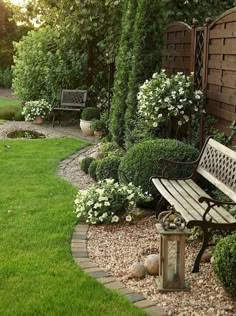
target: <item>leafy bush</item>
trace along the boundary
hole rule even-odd
[[[7,106],[0,108],[0,119],[6,120],[10,120],[14,119],[15,116],[18,111],[18,108],[14,106]]]
[[[100,110],[98,108],[94,107],[88,107],[83,110],[81,115],[81,119],[88,121],[94,120],[95,119],[99,119],[100,117]]]
[[[85,191],[79,191],[77,197],[75,201],[76,207],[76,213],[78,218],[82,217],[86,217],[86,222],[90,224],[105,223],[112,223],[119,222],[123,218],[127,221],[131,221],[132,219],[131,215],[127,214],[127,212],[135,208],[137,201],[141,199],[145,198],[140,188],[137,188],[132,184],[125,185],[116,183],[111,179],[107,179],[103,181]]]
[[[103,180],[109,178],[111,178],[115,180],[116,181],[118,181],[118,170],[121,160],[121,158],[116,156],[111,156],[100,160],[98,165],[97,167],[96,174],[97,180]]]
[[[96,158],[90,157],[86,157],[80,162],[80,166],[82,170],[83,171],[87,174],[88,174],[88,170],[91,164],[95,159]]]
[[[87,74],[86,70],[87,66],[87,53],[82,49],[80,40],[75,37],[66,35],[62,28],[52,28],[48,26],[39,28],[37,31],[32,31],[19,42],[15,44],[15,55],[14,60],[15,64],[13,68],[13,88],[16,94],[23,102],[32,100],[45,99],[53,104],[53,103],[59,99],[59,94],[62,88],[68,88],[72,89],[84,85],[84,79]]]
[[[125,152],[124,151],[117,143],[113,142],[105,141],[99,147],[99,157],[102,158],[108,157],[112,155],[112,156],[116,155],[123,156]]]
[[[7,69],[0,69],[0,87],[9,88],[11,88],[12,82],[12,72],[10,68],[5,68]]]
[[[95,131],[101,131],[105,132],[106,130],[106,123],[105,121],[96,119],[97,120],[92,121],[91,126],[91,128]]]
[[[47,117],[47,116],[50,112],[52,110],[52,106],[46,100],[42,99],[41,100],[35,101],[30,101],[25,103],[22,110],[22,115],[24,115],[26,121],[30,121],[35,119],[37,116],[41,116],[43,118]]]
[[[195,112],[199,112],[200,106],[203,100],[203,93],[199,90],[194,91],[194,85],[193,76],[186,76],[182,73],[178,73],[169,77],[163,69],[160,74],[155,73],[152,78],[141,86],[138,95],[138,110],[140,118],[152,129],[158,128],[160,125],[168,123],[173,118],[177,121],[179,126],[189,121],[189,117],[193,107]]]
[[[227,237],[220,240],[217,244],[214,251],[214,271],[220,281],[227,292],[234,297],[236,297],[236,234]]]
[[[134,183],[134,185],[139,186],[145,191],[143,192],[149,191],[149,180],[151,176],[157,175],[161,175],[164,165],[163,163],[159,162],[159,158],[163,158],[178,161],[191,161],[195,160],[198,156],[198,150],[189,145],[183,143],[176,140],[168,139],[158,139],[156,140],[151,140],[135,145],[128,150],[126,154],[123,158],[119,167],[119,177],[121,181],[126,181],[126,178]],[[175,168],[172,167],[168,169],[168,176],[189,176],[192,171],[188,168],[184,167],[184,168],[179,167]]]
[[[95,181],[97,180],[96,173],[97,167],[99,163],[99,160],[93,160],[88,169],[88,173],[92,179],[96,180]]]
[[[21,110],[19,110],[15,113],[14,118],[16,121],[24,121],[25,120],[24,115],[23,115]]]

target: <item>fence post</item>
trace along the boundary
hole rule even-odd
[[[211,18],[207,18],[205,22],[204,29],[204,44],[203,63],[202,83],[202,89],[204,93],[205,97],[204,103],[201,110],[200,130],[200,150],[203,146],[205,141],[205,125],[206,115],[203,111],[203,109],[205,113],[206,108],[207,98],[207,93],[208,79],[207,81],[208,75],[208,59],[209,39],[209,25],[211,24],[212,20]]]

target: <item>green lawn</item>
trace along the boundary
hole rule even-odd
[[[145,315],[142,311],[137,309],[121,296],[107,289],[84,273],[80,269],[74,262],[71,255],[70,242],[76,221],[73,211],[73,200],[77,190],[68,183],[55,175],[59,161],[83,146],[82,141],[71,139],[55,139],[53,140],[14,140],[0,141],[0,282],[0,315],[6,316],[11,315],[17,316],[34,315],[76,316],[105,315]]]
[[[0,108],[12,106],[15,107],[20,108],[21,104],[21,102],[19,100],[15,99],[8,98],[4,97],[0,97]]]

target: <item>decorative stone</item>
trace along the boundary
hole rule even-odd
[[[158,275],[159,273],[159,254],[152,254],[148,256],[144,262],[144,265],[147,271],[150,275]]]
[[[213,266],[215,260],[214,259],[213,255],[210,260],[210,262]]]
[[[142,263],[136,262],[134,263],[133,263],[129,270],[129,276],[127,277],[132,278],[141,278],[145,277],[146,273],[147,273],[146,269]]]

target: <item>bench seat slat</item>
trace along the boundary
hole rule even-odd
[[[186,207],[188,207],[197,220],[202,220],[202,217],[205,211],[205,210],[198,201],[198,199],[196,200],[192,197],[188,189],[187,191],[183,186],[184,181],[169,180],[169,182],[173,187],[173,194],[174,192],[176,197],[178,200],[178,194],[175,193],[175,191],[179,193],[181,197],[185,200]],[[213,222],[215,222],[217,221],[214,216],[210,216],[212,215],[210,213],[207,217],[207,220],[210,220],[212,218]],[[219,219],[222,220],[222,218]]]
[[[165,187],[158,178],[154,178],[153,180],[152,178],[153,183],[162,196],[171,204],[175,206],[176,210],[179,211],[186,220],[188,222],[195,219],[188,210],[185,209],[182,205]]]
[[[196,220],[202,220],[202,215],[200,210],[200,214],[197,209],[197,204],[196,202],[194,206],[191,204],[189,199],[186,199],[187,193],[184,197],[177,189],[176,183],[177,182],[173,183],[175,181],[165,179],[161,179],[161,183],[165,186],[175,199],[179,201],[184,208],[186,210],[191,214],[195,221]],[[193,201],[192,204],[194,204]]]
[[[76,112],[76,111],[80,112],[81,110],[81,108],[70,108],[58,107],[60,108],[57,107],[55,108],[53,108],[53,111],[57,110],[55,111],[71,111]]]
[[[178,181],[184,189],[188,192],[189,196],[195,200],[195,203],[198,203],[199,207],[201,207],[203,213],[201,214],[203,215],[207,207],[207,202],[199,203],[198,200],[200,196],[204,196],[208,197],[206,193],[203,190],[201,194],[199,193],[201,192],[198,193],[193,189],[191,185],[188,184],[188,181],[178,180]],[[209,214],[212,219],[213,217],[213,221],[219,223],[227,223],[229,222],[227,218],[225,217],[224,216],[225,211],[222,207],[216,208],[212,208],[208,214]]]
[[[214,207],[214,210],[218,213],[229,223],[235,223],[235,218],[223,208],[221,207]],[[207,194],[197,185],[196,185],[194,181],[190,180],[185,180],[185,182],[193,188],[193,190],[197,192],[198,195],[199,193],[199,197],[202,196],[203,196],[207,197],[212,198]],[[207,205],[206,203],[205,205]]]

